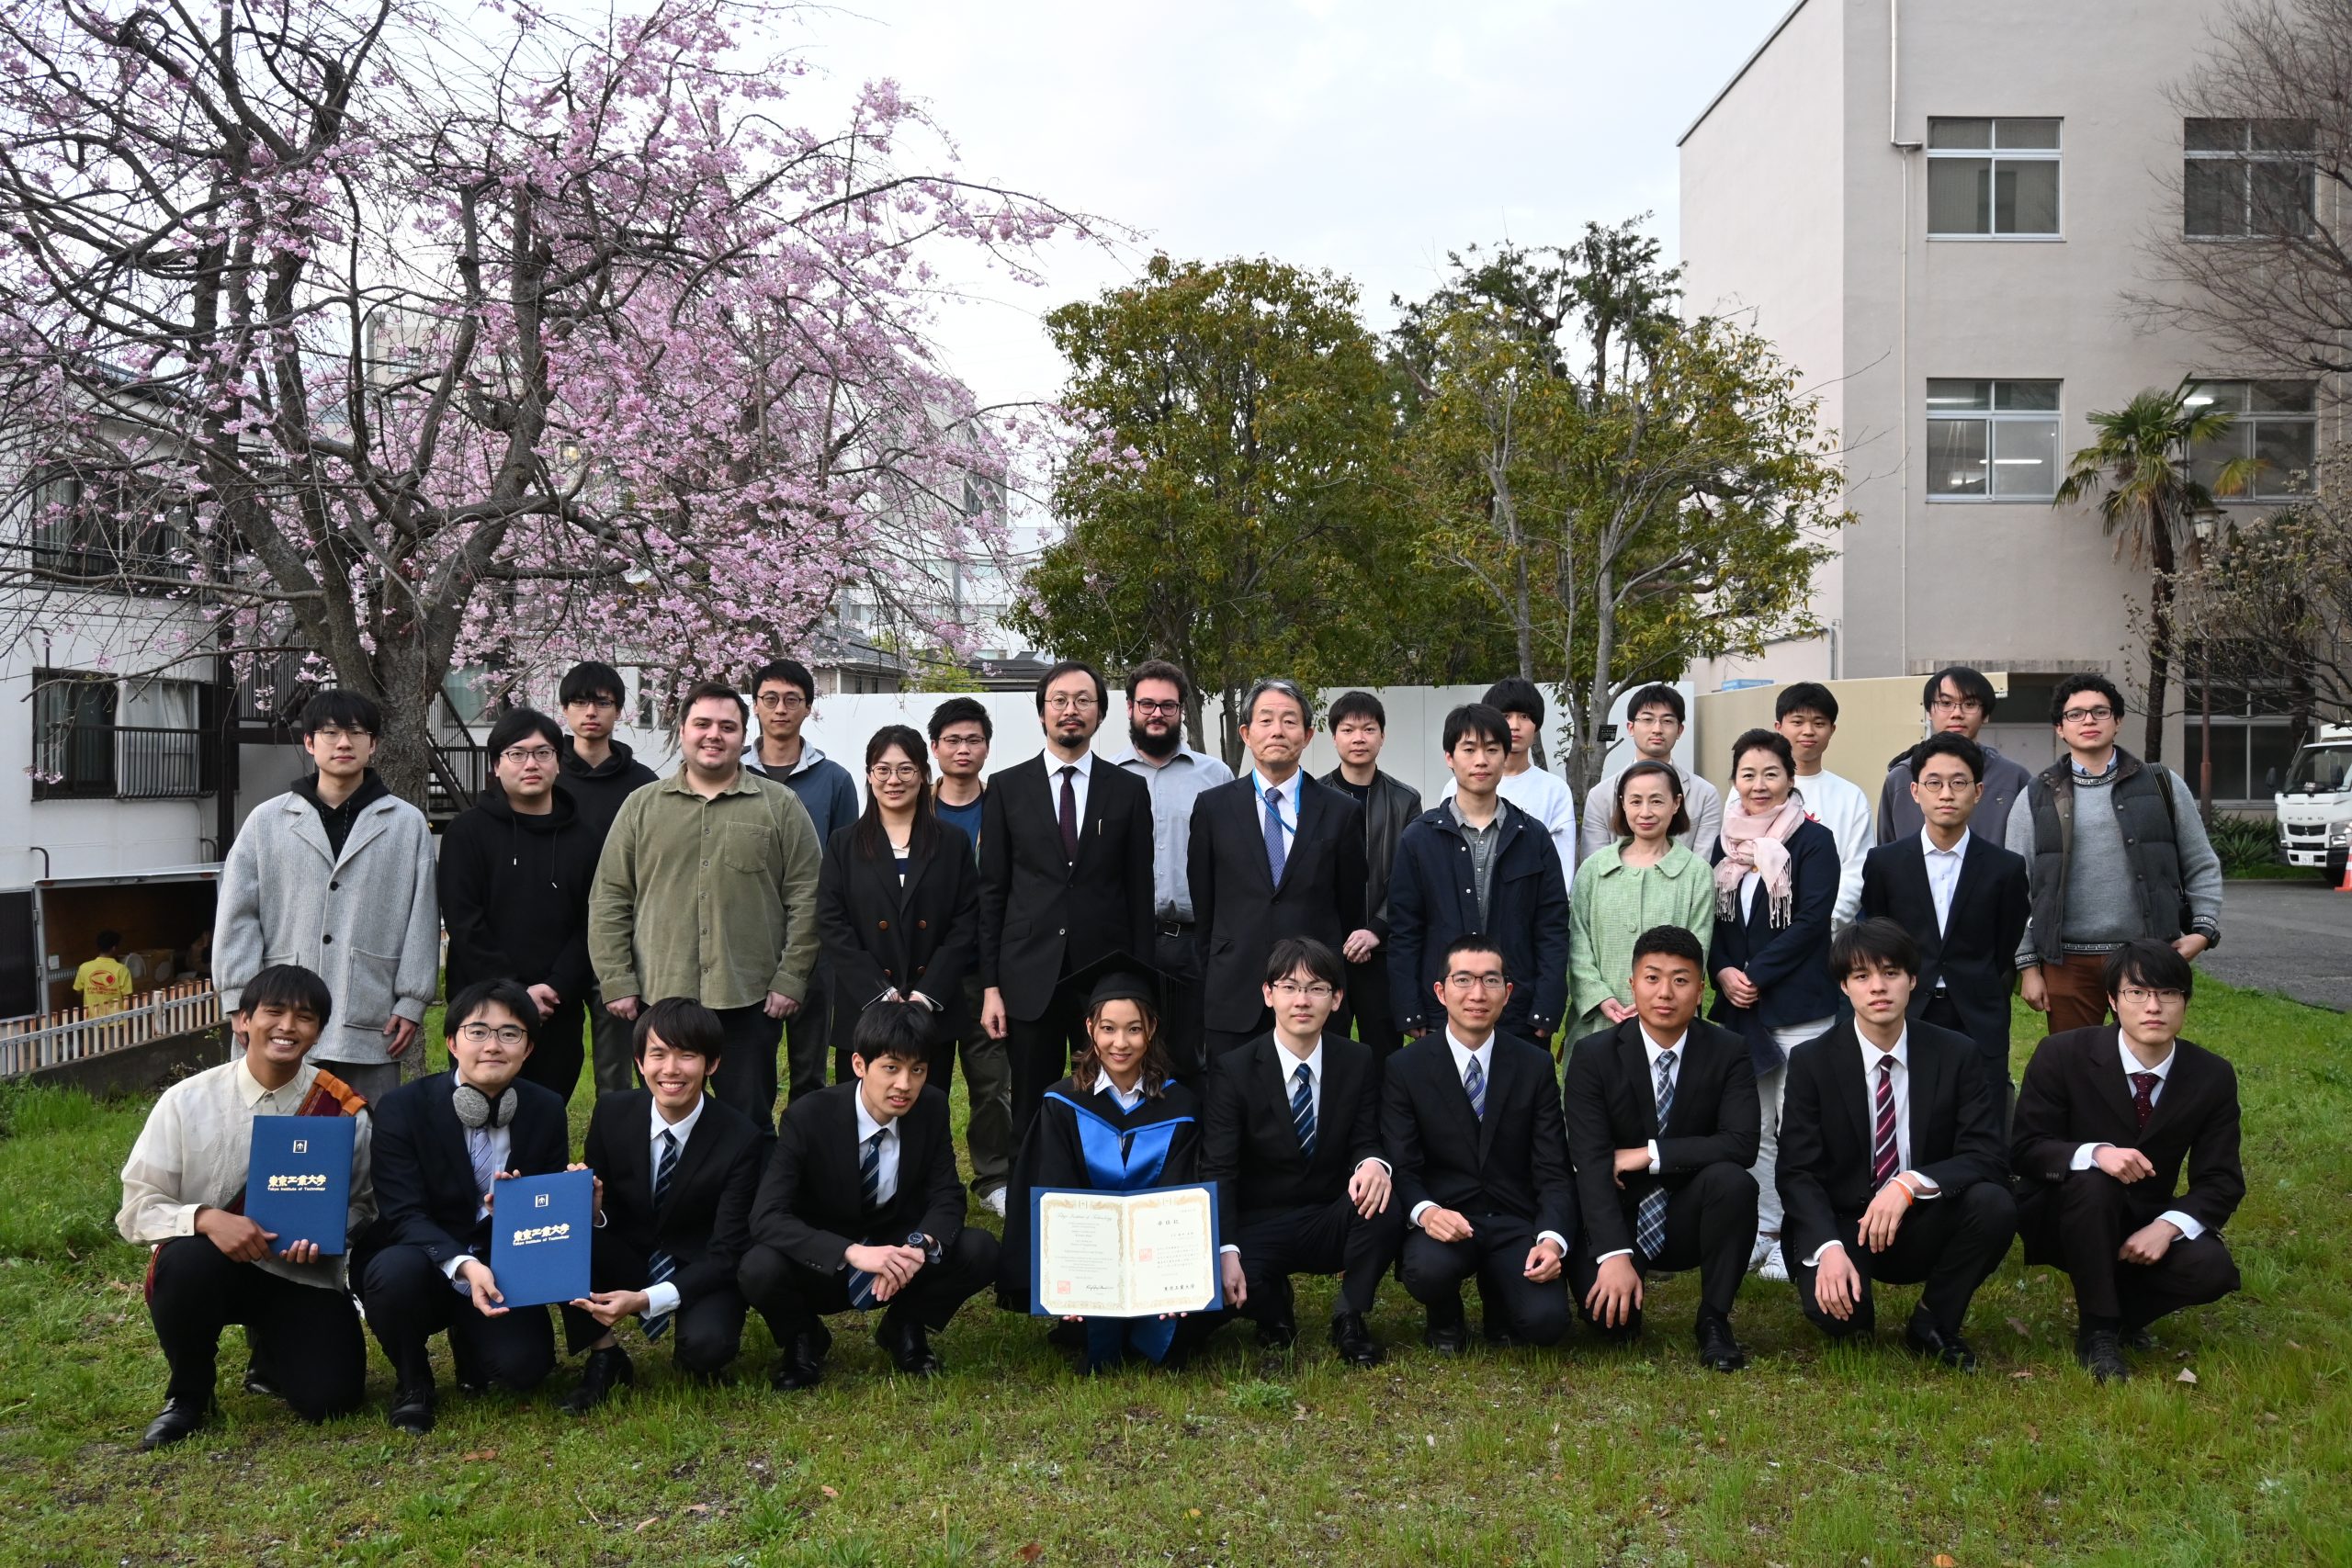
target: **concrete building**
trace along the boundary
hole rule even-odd
[[[2086,415],[2191,377],[2242,415],[2231,446],[2270,460],[2255,507],[2291,491],[2313,453],[2321,416],[2312,379],[2235,359],[2147,317],[2124,298],[2150,288],[2149,241],[2184,233],[2224,244],[2263,204],[2312,199],[2311,165],[2295,155],[2291,128],[2184,119],[2165,92],[2207,43],[2212,10],[2178,0],[2106,0],[2093,6],[2001,0],[1959,7],[1901,0],[1800,0],[1680,140],[1680,225],[1689,313],[1734,316],[1773,340],[1821,400],[1825,427],[1838,434],[1854,523],[1815,587],[1824,636],[1692,671],[1702,693],[1736,680],[1919,675],[1955,661],[2007,674],[2007,693],[1989,737],[2031,765],[2053,754],[2047,716],[2051,683],[2066,671],[2101,671],[2133,694],[2145,672],[2129,607],[2145,600],[2146,574],[2118,559],[2089,508],[2052,509],[2050,500],[2069,456],[2093,439]],[[2216,800],[2267,799],[2294,744],[2277,699],[2219,694],[2213,748]],[[2185,684],[2177,665],[2165,759],[2197,778],[2198,725],[2180,723]],[[2124,742],[2138,750],[2143,728],[2135,714]]]

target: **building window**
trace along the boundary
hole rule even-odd
[[[2214,684],[2211,693],[2211,797],[2217,802],[2267,802],[2286,787],[2290,769],[2303,735],[2292,716],[2292,696],[2283,689],[2265,690]],[[2182,773],[2193,792],[2198,788],[2204,761],[2205,728],[2202,691],[2194,677],[2194,649],[2184,662],[2191,677],[2182,682],[2184,752]]]
[[[112,798],[116,786],[116,718],[119,690],[111,678],[77,671],[37,669],[34,675],[33,797],[39,799]]]
[[[1928,140],[1928,233],[1935,237],[2057,237],[2060,232],[2060,120],[2053,118],[1930,118]]]
[[[1929,379],[1927,391],[1927,495],[1937,501],[2049,501],[2057,486],[2061,382]]]
[[[2195,384],[2188,396],[2190,407],[2221,409],[2233,415],[2230,428],[2219,440],[2199,444],[2191,456],[2194,476],[2210,490],[2217,484],[2224,463],[2250,457],[2259,464],[2251,489],[2235,495],[2215,497],[2222,502],[2256,502],[2287,499],[2308,493],[2315,457],[2316,426],[2314,384],[2292,381],[2213,381]]]
[[[2185,236],[2199,239],[2301,236],[2313,232],[2316,130],[2312,122],[2300,120],[2192,118],[2184,122],[2183,209]]]

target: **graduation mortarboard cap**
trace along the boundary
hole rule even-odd
[[[1121,999],[1143,1001],[1156,1012],[1160,1009],[1164,977],[1151,964],[1125,952],[1115,952],[1069,975],[1060,983],[1059,991],[1090,1012],[1105,1002]]]

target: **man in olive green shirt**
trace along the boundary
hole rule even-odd
[[[678,731],[684,763],[673,775],[631,793],[624,801],[605,842],[590,902],[590,956],[608,1012],[628,1021],[653,1000],[686,996],[715,1011],[725,1029],[725,1045],[711,1085],[713,1093],[772,1134],[781,1021],[801,1005],[819,951],[816,892],[821,852],[808,814],[791,789],[741,766],[747,712],[741,694],[722,683],[704,682],[688,692]]]

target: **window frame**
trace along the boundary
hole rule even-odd
[[[1999,162],[2043,162],[2059,164],[2053,228],[2048,231],[2010,232],[1938,230],[1933,223],[1933,195],[1923,195],[1928,241],[1971,243],[2063,243],[2065,237],[2064,117],[2045,115],[1930,115],[1922,149],[1930,164],[1928,181],[1931,192],[1933,180],[1932,164],[1938,160],[1979,159],[1996,166],[1987,172],[1997,180]],[[2057,146],[2046,149],[2000,148],[1998,126],[2003,121],[2046,121],[2056,127]],[[1938,148],[1933,143],[1938,124],[1982,120],[1987,125],[1987,145],[1983,148]]]
[[[1924,501],[1934,504],[1992,505],[2013,504],[2043,506],[2053,501],[2062,478],[2064,411],[2063,378],[2030,378],[1931,377],[1925,383],[1929,387],[1941,380],[1981,382],[1987,387],[1986,407],[1941,413],[1928,401],[1923,386],[1922,401],[1926,423],[1981,422],[1985,425],[1985,491],[1980,495],[1923,489]],[[1993,493],[1993,471],[1998,460],[1996,423],[2048,423],[2052,428],[2052,487],[2046,494],[2002,495]],[[2056,407],[2050,409],[2002,409],[1998,389],[2004,386],[2044,386],[2056,389]],[[1921,430],[1923,460],[1930,430]]]
[[[2308,238],[2317,230],[2318,181],[2316,146],[2293,150],[2254,147],[2255,128],[2260,125],[2295,125],[2301,122],[2250,118],[2195,116],[2182,118],[2182,237],[2186,243],[2223,244]],[[2232,233],[2195,232],[2188,228],[2190,210],[2188,187],[2190,164],[2233,163],[2241,168],[2243,231]],[[2268,231],[2256,226],[2255,175],[2257,164],[2301,164],[2310,181],[2305,209],[2307,226],[2298,231]],[[2188,145],[2189,125],[2235,123],[2243,128],[2243,145],[2232,148],[2192,149]],[[2315,127],[2309,139],[2317,141]]]
[[[2245,388],[2245,408],[2233,411],[2229,439],[2241,445],[2233,457],[2254,455],[2256,432],[2262,423],[2296,425],[2310,429],[2313,468],[2318,462],[2319,388],[2316,381],[2303,382],[2291,378],[2225,377],[2198,378],[2191,382],[2190,391],[2215,387]],[[2265,381],[2274,385],[2301,385],[2310,389],[2312,406],[2308,411],[2256,411],[2252,408],[2251,388]],[[2258,489],[2247,494],[2212,497],[2216,504],[2223,506],[2271,506],[2308,500],[2311,491]],[[2199,458],[2194,448],[2190,456],[2193,474]]]
[[[119,781],[117,756],[122,702],[120,686],[115,678],[95,671],[40,667],[33,671],[33,691],[29,704],[32,744],[31,795],[33,800],[108,800],[116,798]],[[79,694],[83,689],[99,696],[105,721],[103,728],[80,722],[83,708]],[[70,764],[79,759],[97,763],[103,774],[77,773]],[[98,730],[101,738],[85,743],[73,739],[74,731]],[[69,765],[61,769],[46,765],[61,761]]]

